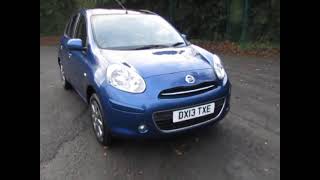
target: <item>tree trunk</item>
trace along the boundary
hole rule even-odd
[[[242,25],[243,9],[244,5],[243,1],[245,0],[231,0],[230,7],[229,25],[230,29],[229,30],[231,39],[235,41],[239,41],[241,35]]]
[[[174,21],[175,17],[174,19],[175,13],[175,8],[177,4],[177,0],[169,0],[169,21],[172,23],[174,23]]]
[[[244,0],[244,9],[243,7],[244,12],[243,13],[242,28],[240,41],[242,42],[246,42],[247,38],[248,21],[249,7],[249,0]]]

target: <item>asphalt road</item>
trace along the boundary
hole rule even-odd
[[[142,141],[136,140],[119,140],[110,148],[106,149],[98,144],[91,128],[88,109],[86,105],[74,91],[66,91],[61,87],[56,57],[57,47],[40,47],[40,179],[90,179],[94,180],[105,179],[164,179],[172,180],[186,179],[249,180],[280,179],[280,59],[223,56],[224,63],[233,85],[231,103],[231,110],[225,119],[217,126],[204,131],[163,140]]]

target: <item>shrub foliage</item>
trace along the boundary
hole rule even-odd
[[[280,42],[280,0],[156,0],[122,0],[121,2],[129,9],[147,9],[155,12],[166,18],[170,22],[181,32],[186,34],[193,39],[202,39],[218,41],[226,40],[252,42]],[[40,35],[54,35],[61,34],[64,28],[66,22],[74,11],[80,8],[122,8],[113,0],[40,0]]]

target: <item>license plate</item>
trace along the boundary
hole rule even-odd
[[[195,118],[203,116],[214,113],[215,103],[210,103],[203,105],[194,107],[181,110],[174,111],[173,114],[173,123],[179,122]]]

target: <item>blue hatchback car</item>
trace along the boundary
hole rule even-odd
[[[78,11],[71,18],[60,41],[58,60],[62,82],[65,89],[73,88],[89,106],[91,111],[92,126],[98,141],[104,145],[110,145],[112,137],[153,138],[174,135],[214,124],[224,118],[229,110],[229,102],[231,90],[231,85],[221,61],[217,55],[190,43],[183,34],[179,33],[176,29],[160,16],[152,12],[143,10],[88,9]]]

